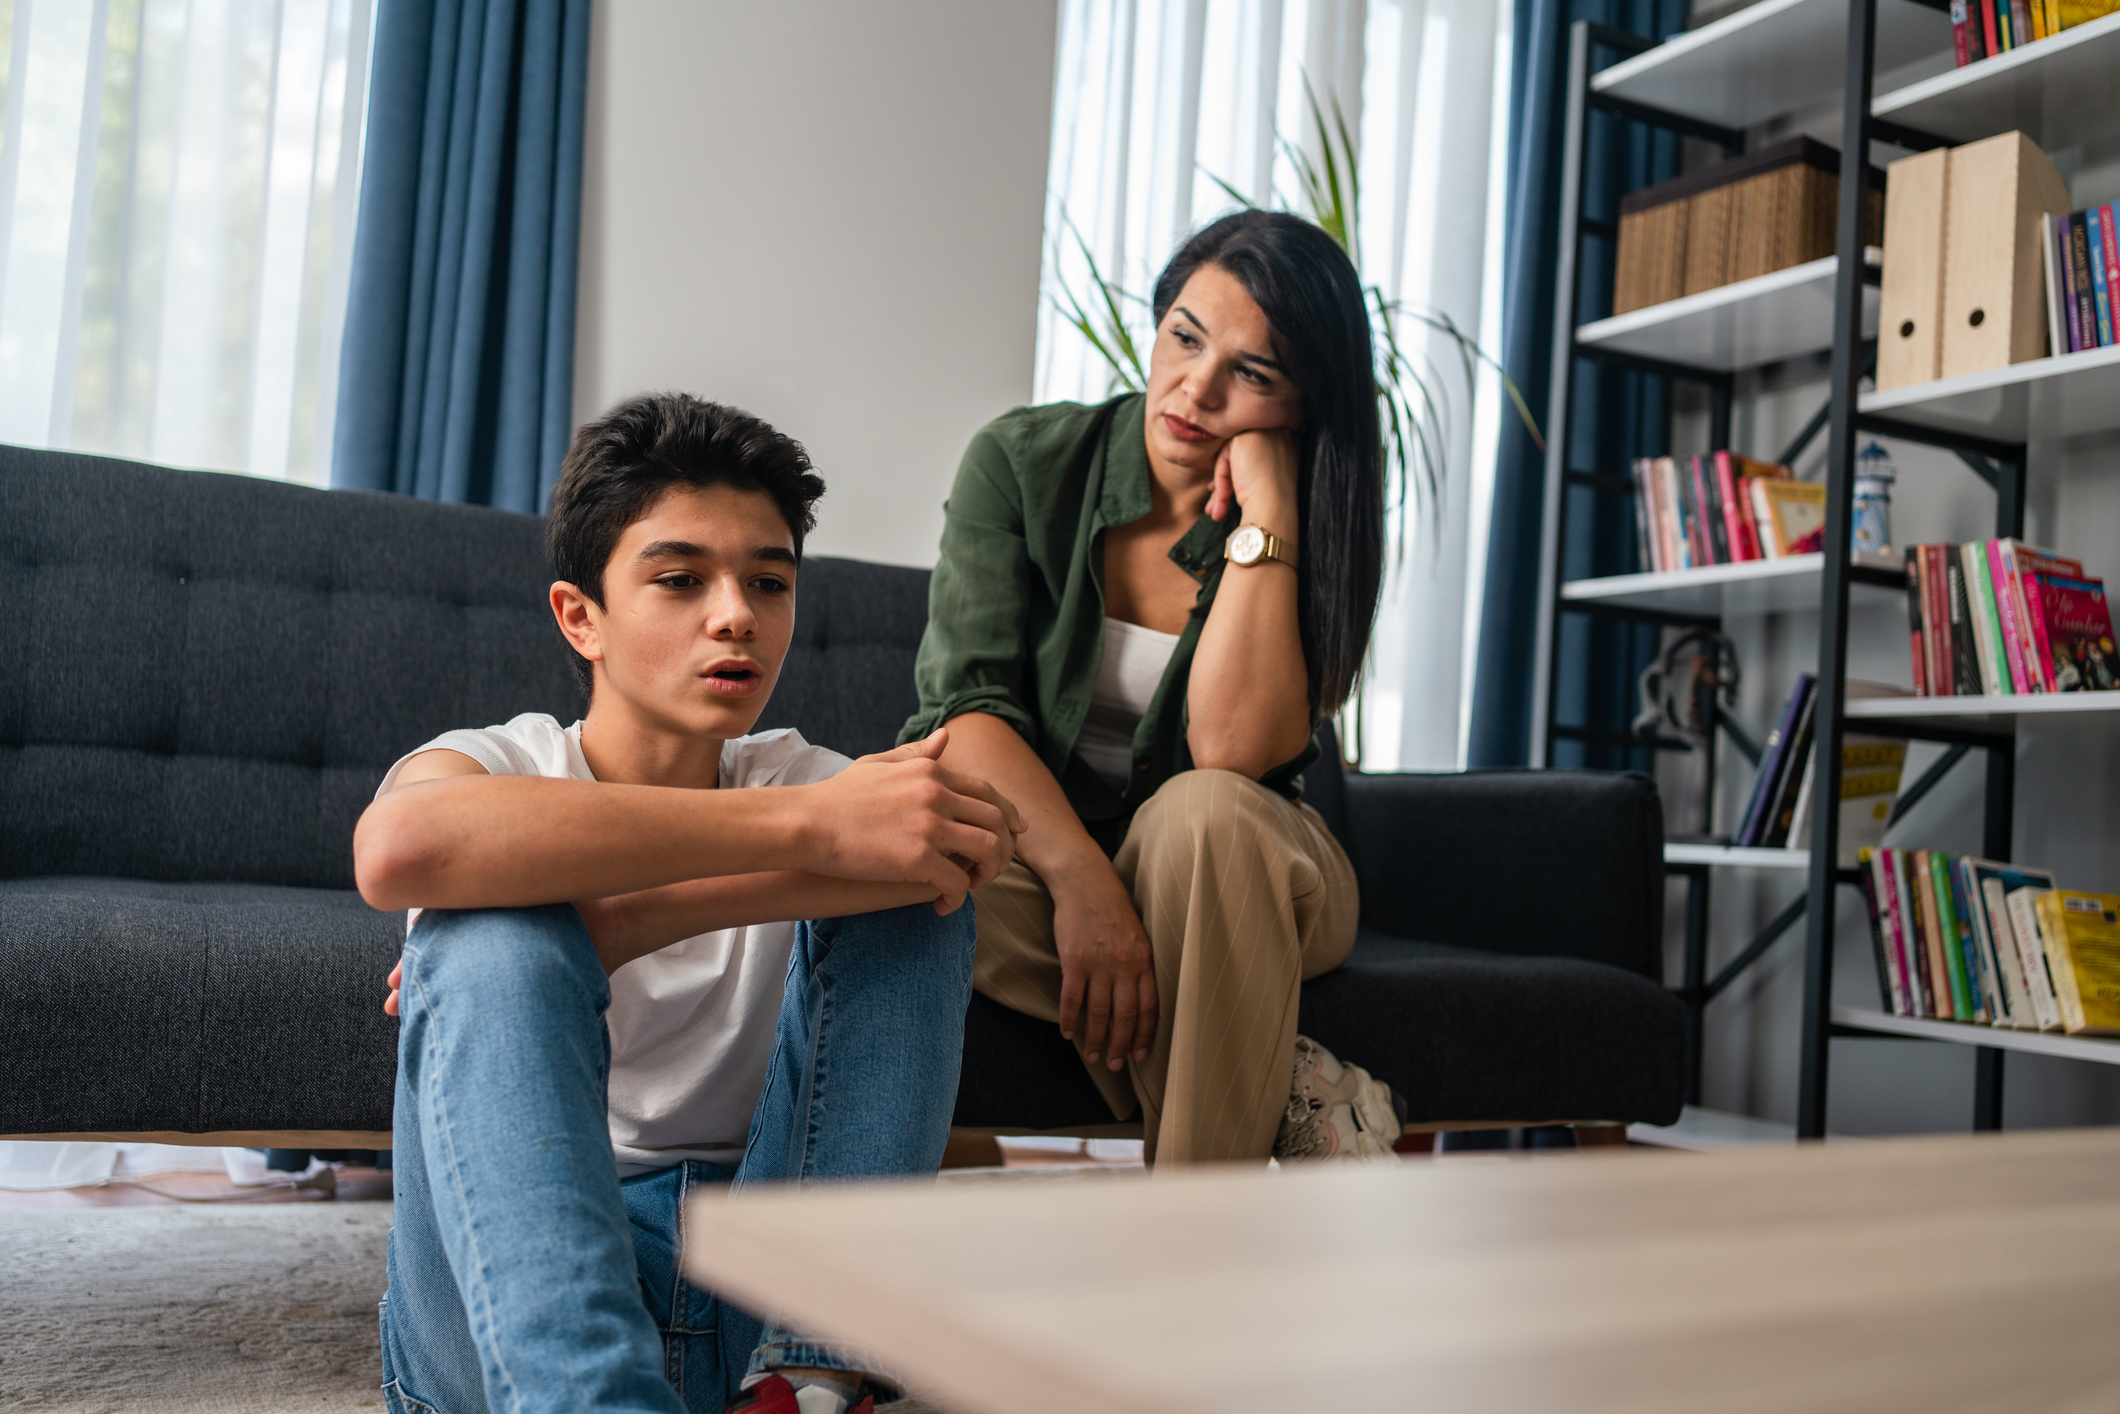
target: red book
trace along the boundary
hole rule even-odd
[[[1951,0],[1950,12],[1952,23],[1955,66],[1962,67],[1972,61],[1968,46],[1967,25],[1967,0]]]
[[[1921,573],[1922,558],[1917,547],[1908,547],[1904,552],[1910,639],[1910,654],[1912,665],[1913,691],[1916,696],[1927,695],[1926,657],[1923,628]]]
[[[2120,272],[2120,237],[2114,230],[2115,203],[2109,203],[2101,207],[2100,228],[2107,282],[2113,302],[2115,334],[2120,337],[2120,289],[2114,289],[2116,272]]]
[[[2028,661],[2017,615],[2015,597],[2009,592],[2011,583],[2009,569],[2012,559],[2010,541],[1998,540],[1986,541],[1984,549],[2005,659],[2000,671],[2016,694],[2027,694],[2034,691],[2028,672]]]
[[[2120,664],[2102,581],[2041,575],[2036,576],[2042,599],[2047,639],[2050,647],[2048,670],[2058,692],[2113,690],[2120,685]]]
[[[1945,555],[1951,547],[1944,545],[1925,545],[1920,548],[1924,557],[1922,578],[1924,590],[1924,636],[1929,655],[1928,681],[1931,695],[1950,696],[1956,693],[1953,659]]]
[[[1748,546],[1741,504],[1748,496],[1741,497],[1739,493],[1744,490],[1742,475],[1733,473],[1733,458],[1727,450],[1714,452],[1713,459],[1719,500],[1731,562],[1754,560],[1760,558],[1756,541]]]
[[[1999,44],[1996,11],[1996,0],[1980,0],[1985,52],[1989,55],[1996,55],[2002,52]]]
[[[2039,582],[2042,575],[2066,579],[2080,579],[2083,573],[2080,561],[2050,556],[2026,547],[2018,547],[2015,552],[2020,587],[2025,601],[2026,619],[2029,626],[2033,661],[2027,665],[2033,670],[2043,692],[2057,692],[2047,620]]]

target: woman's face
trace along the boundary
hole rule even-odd
[[[1218,266],[1204,263],[1187,280],[1157,329],[1150,359],[1145,437],[1151,457],[1208,479],[1226,442],[1239,433],[1301,426],[1302,398],[1284,363],[1268,319],[1237,279]]]

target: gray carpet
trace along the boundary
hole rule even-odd
[[[321,1414],[379,1410],[376,1305],[384,1289],[388,1202],[209,1207],[88,1208],[0,1212],[0,1410],[125,1414]]]

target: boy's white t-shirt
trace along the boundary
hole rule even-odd
[[[733,1168],[741,1158],[752,1115],[765,1080],[796,924],[784,922],[720,930],[684,940],[626,964],[610,977],[609,1131],[622,1176],[697,1159]],[[501,726],[448,731],[393,764],[377,792],[390,790],[406,760],[427,750],[448,749],[474,759],[492,774],[595,780],[580,747],[581,723],[563,729],[549,714],[522,714]],[[829,779],[850,764],[848,757],[808,743],[793,729],[777,729],[724,742],[719,787],[793,786]]]

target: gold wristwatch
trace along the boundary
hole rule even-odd
[[[1293,568],[1298,564],[1296,547],[1257,525],[1248,523],[1242,525],[1229,536],[1225,544],[1225,558],[1240,566],[1250,567],[1270,558]]]

